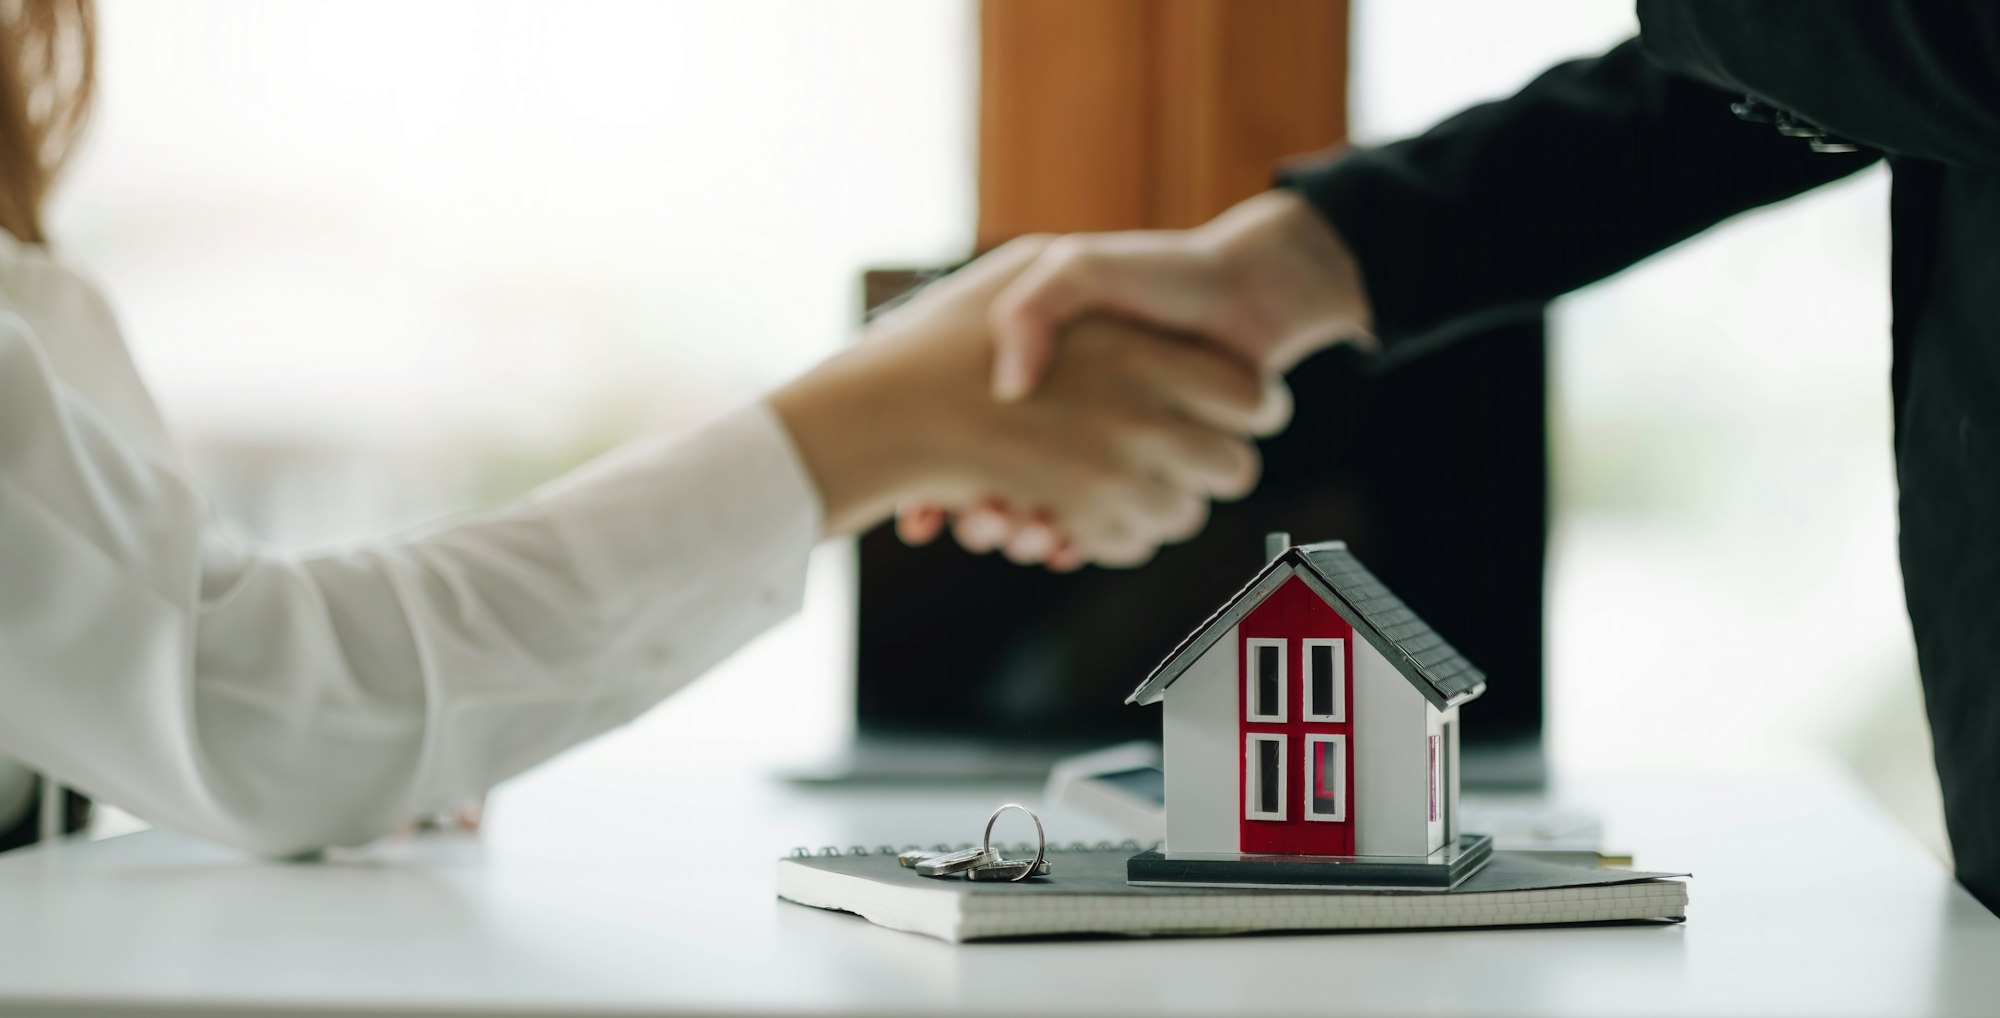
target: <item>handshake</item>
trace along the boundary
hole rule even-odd
[[[1242,498],[1256,485],[1261,464],[1251,439],[1283,430],[1292,406],[1279,374],[1320,345],[1365,337],[1367,314],[1358,272],[1339,237],[1301,198],[1271,191],[1196,229],[1015,240],[920,293],[871,325],[866,341],[781,388],[770,398],[819,489],[827,534],[853,533],[897,512],[903,539],[924,544],[950,526],[959,542],[975,552],[1001,550],[1013,561],[1069,571],[1088,563],[1125,567],[1144,563],[1162,545],[1198,534],[1213,500]]]

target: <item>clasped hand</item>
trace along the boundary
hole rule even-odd
[[[1279,381],[1224,350],[1104,316],[1067,324],[1035,391],[1015,400],[995,399],[991,381],[996,349],[988,321],[993,301],[1049,247],[1048,238],[1022,238],[927,288],[871,325],[866,340],[773,394],[771,400],[818,486],[828,534],[851,533],[885,517],[896,505],[999,506],[1014,520],[1053,535],[1039,555],[1019,557],[1069,569],[1086,562],[1131,566],[1148,560],[1161,544],[1187,538],[1203,527],[1211,499],[1240,498],[1254,488],[1261,465],[1250,437],[1279,431],[1290,419],[1290,396]]]
[[[1317,347],[1342,339],[1368,344],[1369,310],[1358,269],[1342,238],[1297,195],[1279,190],[1254,197],[1199,228],[1072,236],[1035,244],[1033,261],[1007,278],[986,311],[995,344],[994,397],[1005,402],[1027,399],[1045,391],[1043,380],[1065,358],[1085,359],[1105,315],[1153,326],[1233,362],[1230,372],[1254,371],[1266,379],[1268,416],[1245,431],[1241,421],[1212,416],[1195,418],[1233,437],[1266,433],[1289,402],[1276,378]],[[1066,522],[998,493],[968,502],[927,501],[903,505],[897,527],[905,540],[917,545],[934,539],[950,521],[958,542],[977,553],[999,549],[1015,561],[1068,569],[1093,556],[1092,543],[1064,530]],[[1148,343],[1128,335],[1127,355],[1146,358],[1176,342],[1157,336]],[[1142,533],[1156,543],[1188,537],[1194,530],[1175,525]],[[1128,546],[1114,556],[1094,555],[1108,565],[1139,561]],[[1209,490],[1214,497],[1237,497],[1245,493],[1232,486]],[[1149,380],[1171,389],[1185,380],[1157,375]],[[1059,369],[1049,386],[1062,385]]]

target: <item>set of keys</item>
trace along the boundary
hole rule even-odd
[[[1046,838],[1040,818],[1026,807],[1017,803],[1007,803],[996,809],[987,822],[980,846],[947,852],[909,850],[898,854],[900,866],[915,869],[919,875],[937,878],[953,878],[961,876],[974,881],[1019,881],[1048,876],[1052,868],[1048,859]],[[1037,832],[1037,847],[1033,860],[1009,860],[990,845],[994,823],[1007,810],[1020,810],[1033,821]]]

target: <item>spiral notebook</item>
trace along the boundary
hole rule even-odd
[[[930,879],[898,865],[893,850],[822,850],[820,854],[797,853],[777,864],[777,896],[805,906],[855,913],[887,928],[929,935],[952,943],[1006,937],[1094,934],[1131,936],[1232,934],[1253,932],[1406,929],[1628,922],[1679,922],[1685,919],[1688,896],[1683,874],[1608,869],[1542,860],[1525,853],[1497,852],[1480,871],[1449,892],[1365,891],[1295,891],[1136,887],[1126,884],[1125,863],[1139,845],[1052,849],[1050,879],[1015,883]],[[1033,845],[1006,847],[1008,857],[1032,856]]]

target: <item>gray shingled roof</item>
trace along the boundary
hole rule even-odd
[[[1474,698],[1485,690],[1485,676],[1362,565],[1341,541],[1289,547],[1191,635],[1187,636],[1127,699],[1126,703],[1151,703],[1223,634],[1281,584],[1286,574],[1299,576],[1399,670],[1426,699],[1441,709]]]

